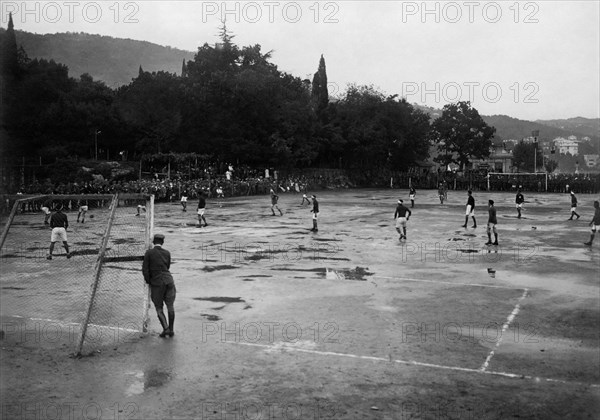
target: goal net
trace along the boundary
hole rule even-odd
[[[154,196],[145,194],[95,195],[56,195],[16,198],[9,215],[3,215],[4,228],[0,237],[1,290],[0,297],[0,315],[6,335],[12,335],[22,342],[35,341],[39,344],[62,345],[66,342],[75,354],[84,355],[106,346],[120,343],[137,337],[148,329],[148,289],[141,272],[143,257],[150,244],[154,220]],[[61,238],[56,238],[51,260],[49,256],[51,233],[47,211],[54,213],[60,206],[68,221],[67,236],[68,254]]]
[[[490,173],[488,175],[488,190],[499,191],[516,191],[519,189],[530,192],[543,192],[548,190],[548,173]]]

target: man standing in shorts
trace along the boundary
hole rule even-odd
[[[44,222],[45,226],[49,224],[49,220],[51,216],[51,210],[52,202],[50,199],[46,199],[48,200],[45,200],[41,208],[42,211],[45,215]]]
[[[442,204],[444,203],[445,195],[445,190],[444,185],[441,181],[439,184],[438,190],[438,194],[440,202],[440,204]]]
[[[273,189],[270,189],[271,204],[272,216],[274,216],[276,215],[274,209],[276,208],[279,212],[282,217],[283,214],[281,210],[278,206],[277,204],[279,196],[275,193]]]
[[[489,215],[487,227],[487,231],[488,241],[485,245],[498,245],[498,236],[496,227],[497,221],[497,214],[496,210],[494,206],[494,201],[489,199],[489,206],[488,211]],[[493,231],[495,240],[492,244],[491,237],[491,233]]]
[[[202,227],[202,221],[204,221],[204,227],[208,226],[207,225],[205,217],[204,217],[206,202],[203,191],[199,191],[199,199],[197,211],[198,217],[198,227]]]
[[[600,225],[600,202],[598,201],[594,201],[594,205],[595,211],[594,216],[592,220],[589,225],[591,226],[591,233],[590,240],[584,244],[588,246],[591,246],[593,242],[596,231]]]
[[[399,199],[394,216],[394,218],[396,221],[395,227],[397,231],[400,235],[399,240],[407,239],[407,222],[412,213],[410,209],[409,209],[403,205],[403,200]]]
[[[516,208],[518,212],[518,217],[520,220],[521,216],[522,206],[524,202],[524,197],[521,191],[520,186],[519,189],[517,191],[515,202],[516,204]]]
[[[165,236],[161,234],[155,234],[153,240],[154,247],[146,251],[143,262],[142,270],[145,282],[150,286],[151,295],[151,299],[156,309],[157,315],[163,329],[159,336],[163,338],[167,336],[174,337],[174,324],[175,318],[174,303],[176,295],[176,290],[173,278],[170,272],[171,257],[169,251],[162,248]],[[168,324],[163,311],[163,303],[167,306],[168,316]]]
[[[67,258],[71,258],[67,241],[67,237],[66,230],[68,227],[68,220],[66,215],[62,211],[62,204],[59,203],[56,208],[56,212],[50,217],[50,226],[52,229],[51,237],[51,241],[49,249],[49,253],[47,257],[48,260],[52,260],[52,255],[55,244],[58,240],[62,241],[64,247],[66,251]]]
[[[317,232],[318,232],[318,224],[317,224],[319,209],[319,204],[317,200],[316,195],[312,194],[312,201],[313,207],[311,211],[313,214],[312,218],[313,220],[313,227],[310,231]]]
[[[301,206],[304,205],[304,201],[306,201],[308,205],[309,204],[311,203],[309,198],[307,197],[306,193],[303,193],[303,196]]]
[[[411,201],[411,208],[414,208],[414,202],[416,194],[416,189],[411,185],[409,192],[409,197]]]
[[[181,197],[180,201],[182,206],[182,210],[183,212],[187,212],[187,206],[188,194],[187,190],[184,190]]]
[[[577,221],[580,217],[580,215],[576,213],[577,203],[577,199],[573,190],[570,191],[571,199],[571,216],[569,220],[573,220],[573,216],[575,216],[577,217]]]
[[[468,192],[468,199],[466,207],[466,211],[465,222],[463,226],[462,224],[463,229],[467,227],[468,219],[470,217],[472,217],[474,223],[472,227],[475,228],[477,227],[476,220],[474,214],[475,205],[475,201],[472,195],[472,191],[470,189]]]
[[[79,200],[78,205],[79,205],[77,219],[77,223],[79,223],[80,222],[80,218],[81,216],[81,223],[84,223],[85,219],[85,216],[88,210],[87,200],[84,205],[84,201]]]

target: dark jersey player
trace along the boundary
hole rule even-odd
[[[312,198],[312,201],[313,207],[311,211],[313,214],[312,218],[313,222],[313,227],[310,231],[317,232],[318,232],[318,227],[317,220],[318,222],[319,204],[316,195],[313,194],[311,198]]]
[[[515,200],[516,206],[516,208],[518,212],[518,218],[522,218],[521,217],[522,206],[524,202],[524,197],[520,189],[518,189]]]
[[[403,205],[403,200],[399,199],[394,216],[394,218],[396,221],[395,227],[397,232],[400,234],[399,240],[407,239],[407,222],[412,213],[410,209],[409,209]]]
[[[465,221],[464,225],[461,226],[466,229],[467,225],[469,216],[472,217],[473,221],[473,228],[477,228],[476,220],[474,215],[475,203],[474,197],[472,196],[472,192],[470,189],[468,192],[468,200],[466,206]]]
[[[489,215],[487,227],[487,231],[488,241],[485,245],[498,245],[498,235],[496,227],[497,221],[497,214],[496,209],[494,206],[494,201],[489,199],[489,206],[488,211]],[[492,244],[491,238],[491,234],[493,230],[495,240]]]
[[[205,226],[206,228],[207,224],[204,214],[205,214],[206,200],[203,191],[199,191],[199,198],[197,210],[198,222],[198,227],[202,227],[202,221],[204,221],[204,228]]]

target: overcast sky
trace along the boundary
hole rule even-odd
[[[296,76],[313,79],[321,53],[325,57],[331,94],[343,93],[348,83],[372,85],[387,94],[405,96],[408,101],[441,108],[445,103],[468,99],[483,115],[502,114],[528,120],[577,117],[598,118],[600,97],[600,1],[498,1],[416,2],[406,1],[258,1],[254,2],[168,1],[3,1],[2,6],[2,27],[6,28],[8,12],[12,10],[16,28],[34,33],[83,32],[148,41],[192,51],[204,43],[216,43],[221,18],[225,12],[228,29],[237,37],[233,40],[240,46],[261,44],[263,51],[273,50],[273,61],[280,69]]]

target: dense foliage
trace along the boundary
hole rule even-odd
[[[115,156],[121,152],[131,159],[158,153],[199,153],[208,160],[260,167],[296,168],[325,167],[404,170],[429,156],[429,116],[396,96],[387,96],[370,86],[350,86],[340,100],[331,100],[328,95],[325,59],[321,56],[312,82],[281,71],[271,61],[271,52],[263,52],[260,45],[238,47],[224,25],[221,29],[219,44],[200,46],[193,59],[183,62],[181,75],[162,71],[148,73],[140,66],[138,76],[127,85],[114,89],[84,73],[79,79],[69,78],[68,67],[50,60],[39,59],[29,60],[25,52],[17,47],[11,17],[7,31],[2,32],[2,83],[4,87],[1,138],[1,156],[18,158],[43,156],[45,160],[71,157],[84,158]],[[477,111],[469,107],[464,123],[479,130],[474,134],[481,136],[480,151],[461,149],[461,144],[455,141],[455,150],[463,163],[467,157],[483,154],[493,130],[480,125]],[[443,115],[436,123],[446,120]]]

